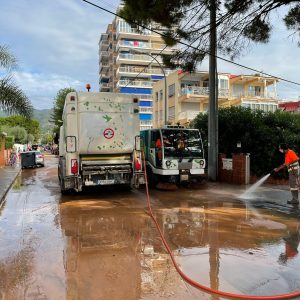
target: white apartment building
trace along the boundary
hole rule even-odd
[[[109,24],[105,33],[101,34],[99,45],[99,79],[100,91],[113,92],[117,92],[129,94],[133,94],[139,98],[140,114],[140,130],[152,128],[153,116],[152,86],[154,82],[164,78],[163,69],[166,76],[173,71],[164,68],[160,53],[168,54],[172,53],[173,49],[166,46],[161,36],[157,33],[147,30],[139,31],[138,28],[134,28],[122,19],[117,17]],[[151,25],[158,33],[160,30],[159,26]]]

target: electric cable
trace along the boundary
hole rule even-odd
[[[300,86],[300,83],[296,82],[277,76],[264,72],[262,72],[257,69],[249,67],[239,63],[234,62],[230,60],[220,56],[211,54],[209,51],[205,51],[197,48],[192,45],[189,44],[176,39],[173,39],[179,44],[181,44],[185,46],[212,56],[216,57],[216,58],[235,65],[248,70],[265,75],[269,77],[273,77],[282,81],[288,82]],[[163,37],[168,37],[164,34],[158,31],[153,29],[134,21],[127,18],[122,17],[118,14],[111,11],[105,8],[86,0],[81,0],[84,2],[109,13],[118,17],[130,23],[131,23],[155,33]]]
[[[261,296],[237,294],[233,293],[225,292],[211,288],[199,283],[192,279],[183,272],[178,265],[170,247],[167,242],[160,227],[158,222],[155,217],[153,213],[150,199],[150,195],[148,185],[148,181],[146,169],[146,161],[144,151],[142,151],[142,158],[143,162],[145,179],[146,191],[146,197],[147,201],[148,213],[151,218],[155,224],[157,231],[158,231],[163,244],[165,247],[169,255],[176,270],[181,277],[184,281],[198,289],[214,294],[233,299],[237,299],[260,300],[277,300],[288,299],[300,296],[300,291],[285,294],[265,296]]]
[[[144,70],[150,66],[155,59],[156,58],[169,46],[165,45],[164,47],[159,53],[152,57],[152,55],[148,54],[145,55],[149,55],[152,59],[149,64],[144,67],[136,76],[131,79],[129,79],[129,82],[124,86],[126,87],[138,77]],[[203,6],[199,8],[196,14],[193,15],[189,20],[183,27],[183,28],[189,24],[194,18],[198,12],[202,9]],[[187,51],[185,50],[184,50],[183,53]],[[194,43],[196,41],[195,39]],[[136,52],[138,52],[137,50]]]

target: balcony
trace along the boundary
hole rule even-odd
[[[130,41],[122,40],[118,42],[117,46],[117,50],[122,47],[123,48],[143,49],[151,49],[151,43],[140,41]]]
[[[179,101],[184,102],[182,101],[194,102],[198,102],[202,99],[208,99],[209,95],[209,87],[208,87],[188,86],[187,87],[183,87],[181,90],[180,97]],[[218,98],[229,98],[230,94],[229,89],[219,89],[218,92]]]
[[[275,92],[271,91],[266,91],[265,94],[262,90],[261,92],[257,91],[246,91],[248,92],[234,93],[231,95],[234,97],[242,98],[267,99],[278,99],[277,95]]]
[[[117,57],[117,63],[131,63],[136,62],[148,64],[151,62],[153,63],[151,64],[157,64],[157,63],[151,56],[142,54],[136,54],[124,53],[120,53]],[[163,63],[161,58],[159,57],[157,57],[158,62],[162,64]]]
[[[164,75],[162,69],[160,68],[147,68],[130,66],[127,66],[123,67],[119,67],[117,70],[117,74],[123,75],[130,76],[130,73],[132,76],[136,76],[138,74],[142,75],[140,76],[151,75],[159,75],[163,76]],[[168,70],[164,70],[166,75],[167,75],[173,72],[174,71],[170,70],[166,69]]]
[[[126,37],[127,36],[129,37],[133,35],[144,36],[142,35],[147,36],[152,35],[152,33],[151,31],[146,29],[141,31],[139,31],[135,28],[131,28],[130,26],[125,26],[117,29],[117,35],[121,35]]]
[[[152,94],[148,95],[150,94],[147,94],[143,95],[137,95],[137,98],[140,100],[151,100],[152,102],[153,99]]]
[[[108,81],[110,78],[110,73],[106,72],[100,72],[100,80],[103,79]]]
[[[152,107],[139,107],[140,113],[148,113],[152,114],[153,112],[153,111]]]
[[[196,118],[196,116],[201,112],[197,111],[183,111],[185,112],[180,112],[178,117],[178,121],[184,121],[188,122]]]
[[[122,40],[118,42],[117,46],[117,50],[121,49],[119,48],[132,49],[149,50],[156,51],[171,52],[175,51],[174,50],[173,48],[166,46],[166,44],[162,43],[153,43],[141,41],[135,40],[137,41],[132,41]]]
[[[99,47],[101,51],[107,51],[109,47],[109,43],[110,42],[106,41],[101,40],[99,43]]]
[[[134,80],[122,79],[124,80],[119,80],[117,83],[117,87],[126,87],[124,86],[130,87],[147,88],[152,88],[153,83],[150,81],[144,81]]]
[[[140,130],[144,130],[151,129],[153,124],[153,122],[151,121],[140,121]]]
[[[105,62],[100,62],[99,64],[99,68],[100,72],[105,71],[107,71],[108,70],[110,66],[109,63]]]
[[[105,92],[110,91],[110,88],[109,83],[105,83],[103,82],[101,83],[100,84],[100,91],[102,92],[107,91]]]
[[[108,61],[109,59],[109,55],[108,51],[101,51],[99,55],[99,59],[101,62],[104,61]]]

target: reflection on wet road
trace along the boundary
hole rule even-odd
[[[57,160],[53,157],[46,157],[46,168],[23,170],[12,190],[8,193],[6,201],[0,211],[0,299],[65,299],[72,300],[89,299],[222,299],[224,298],[197,290],[181,280],[164,249],[153,223],[147,213],[145,195],[143,191],[126,191],[114,188],[87,191],[79,195],[61,196],[59,190],[57,179]],[[180,266],[190,277],[204,285],[228,292],[257,295],[267,295],[287,293],[300,289],[300,258],[298,254],[300,220],[298,214],[291,214],[286,210],[273,209],[272,204],[252,203],[243,202],[236,197],[243,191],[231,187],[210,184],[201,186],[197,189],[180,189],[175,192],[151,191],[152,203],[155,215],[169,244],[173,251]]]

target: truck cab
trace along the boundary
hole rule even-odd
[[[145,155],[147,170],[147,175],[150,185],[154,186],[159,182],[168,182],[178,184],[182,182],[192,182],[190,181],[203,178],[205,174],[205,168],[206,162],[204,157],[203,144],[199,130],[195,129],[187,129],[182,126],[169,126],[169,125],[159,129],[150,129],[141,132],[141,136],[144,146]]]

